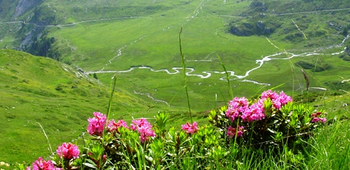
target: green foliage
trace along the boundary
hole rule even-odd
[[[262,149],[265,152],[269,151],[278,152],[278,150],[283,150],[285,146],[294,153],[297,153],[307,146],[302,146],[302,141],[306,140],[310,137],[320,124],[314,123],[311,122],[313,113],[316,113],[312,107],[299,104],[288,103],[279,110],[273,109],[271,101],[267,100],[265,103],[265,112],[266,116],[263,120],[250,123],[244,123],[241,119],[237,119],[233,122],[229,121],[226,115],[226,108],[224,107],[217,111],[212,111],[209,116],[209,121],[212,123],[222,131],[226,131],[229,126],[238,127],[238,125],[244,126],[244,134],[242,138],[237,137],[238,144],[248,148]]]
[[[199,129],[193,133],[189,133],[184,130],[179,131],[172,127],[166,131],[165,126],[169,115],[162,112],[158,113],[155,117],[155,122],[156,136],[145,141],[140,141],[141,136],[131,125],[130,128],[121,126],[115,130],[105,127],[103,135],[93,135],[82,140],[84,145],[81,149],[81,156],[77,159],[68,163],[54,157],[55,166],[67,169],[113,169],[117,167],[121,169],[216,169],[233,169],[251,166],[257,168],[265,167],[260,162],[265,159],[276,162],[274,159],[284,159],[281,164],[277,161],[277,167],[292,168],[303,168],[306,157],[310,156],[308,152],[313,152],[311,145],[305,143],[309,138],[314,136],[317,129],[323,124],[319,122],[313,122],[313,118],[320,116],[323,113],[314,113],[313,109],[301,104],[288,103],[279,110],[273,108],[271,100],[266,100],[264,104],[266,118],[249,123],[245,123],[238,119],[232,123],[225,115],[226,107],[222,107],[218,112],[214,110],[210,113],[209,118],[210,124],[199,127]],[[238,125],[239,124],[244,126],[244,131],[243,136],[229,137],[227,129],[229,124]],[[142,128],[143,125],[137,123],[138,128]],[[90,125],[94,123],[89,120]]]
[[[330,64],[326,63],[318,63],[317,65],[307,62],[303,61],[299,61],[293,64],[297,66],[298,66],[304,69],[308,69],[312,71],[313,72],[320,72],[325,71],[333,68],[332,67]]]

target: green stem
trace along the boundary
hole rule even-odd
[[[226,79],[228,83],[229,94],[231,97],[232,100],[234,96],[233,97],[233,93],[230,82],[229,75],[224,64],[223,63],[221,57],[217,54],[218,59],[219,59],[224,70],[226,75]]]
[[[184,80],[184,85],[186,93],[187,100],[189,113],[190,115],[191,123],[193,123],[193,120],[191,110],[189,98],[187,84],[186,68],[185,58],[182,50],[181,36],[182,30],[182,26],[179,33],[179,44],[180,52],[182,63],[183,68]]]

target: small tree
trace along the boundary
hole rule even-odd
[[[94,72],[93,76],[97,81],[98,79],[96,72],[95,74]]]

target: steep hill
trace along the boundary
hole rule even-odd
[[[0,161],[11,162],[31,161],[41,156],[49,155],[49,146],[40,127],[40,124],[45,131],[52,147],[56,147],[60,143],[77,139],[79,135],[86,131],[87,122],[87,118],[92,116],[93,111],[106,113],[110,93],[110,89],[99,82],[90,76],[87,76],[69,66],[60,63],[54,60],[47,58],[33,56],[26,53],[10,50],[0,50],[0,108],[1,112],[0,117],[0,153]],[[136,117],[147,116],[147,111],[151,105],[141,100],[122,90],[117,90],[112,105],[112,117],[117,118],[131,119],[132,115]]]

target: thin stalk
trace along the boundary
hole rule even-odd
[[[190,115],[191,123],[193,123],[193,120],[191,110],[189,98],[187,84],[186,67],[185,59],[182,49],[181,36],[182,30],[182,26],[179,33],[179,45],[181,58],[183,69],[184,80],[184,84],[186,95],[188,106],[189,113]]]
[[[46,133],[44,129],[40,123],[39,122],[35,122],[38,123],[43,132],[44,135],[48,143],[50,152],[51,152],[52,155],[53,153],[53,152],[50,142]]]
[[[104,127],[106,127],[107,121],[109,119],[109,115],[111,110],[111,106],[115,90],[117,77],[115,75],[111,78],[113,79],[113,83],[112,90],[110,96],[109,102],[108,104],[106,116],[106,120],[104,124]],[[102,139],[103,139],[105,132],[105,130],[104,130],[102,135]]]
[[[229,94],[231,97],[232,100],[234,96],[233,97],[233,93],[230,82],[229,75],[223,62],[222,61],[221,57],[217,54],[218,59],[219,59],[224,70],[225,71],[226,79],[228,83]]]
[[[109,115],[111,110],[111,106],[115,90],[117,77],[115,75],[111,78],[113,79],[113,83],[112,90],[110,96],[109,102],[108,104],[106,116],[106,120],[103,127],[106,127],[107,123],[107,122],[109,119]],[[101,139],[102,145],[105,145],[105,133],[106,129],[104,129],[102,133],[102,137]],[[102,159],[100,159],[99,163],[101,166],[102,162]],[[100,168],[99,166],[99,170],[101,168],[103,168],[103,164]]]
[[[115,90],[117,77],[115,75],[112,77],[113,81],[113,85],[109,101],[107,111],[107,115],[106,113],[107,120],[109,118],[109,114],[111,109],[111,105]]]

